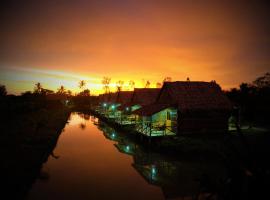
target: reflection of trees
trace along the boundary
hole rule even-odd
[[[83,130],[86,128],[86,121],[90,120],[90,115],[89,114],[81,113],[77,113],[80,118],[84,120],[79,124],[79,128]]]
[[[53,151],[52,151],[50,155],[54,158],[57,159],[61,156],[59,156],[55,155]]]
[[[79,113],[78,114],[80,117],[81,118],[87,121],[90,119],[90,115],[89,114]]]
[[[82,123],[80,123],[79,126],[83,131],[86,127],[86,124]]]

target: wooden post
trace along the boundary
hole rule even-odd
[[[122,112],[120,112],[120,123],[122,126]]]
[[[150,137],[151,139],[152,129],[152,115],[150,118]]]

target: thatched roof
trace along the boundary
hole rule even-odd
[[[128,101],[122,104],[118,109],[121,110],[126,109],[124,108],[129,107],[135,105],[140,105],[142,106],[152,104],[155,102],[158,95],[160,91],[160,88],[135,88],[131,98],[130,101]]]
[[[154,114],[155,113],[157,113],[167,108],[172,107],[172,105],[170,104],[161,104],[156,103],[152,104],[146,105],[142,107],[141,108],[134,111],[133,114],[136,114],[142,116],[150,116]]]
[[[118,93],[118,97],[116,101],[117,103],[124,104],[130,102],[133,94],[133,91],[121,91]]]
[[[163,87],[157,100],[158,103],[169,103],[177,105],[180,111],[197,110],[230,110],[232,106],[231,102],[225,95],[218,84],[214,82],[202,82],[180,81],[174,82],[168,82],[164,83]]]
[[[135,88],[134,91],[133,96],[131,102],[135,104],[143,105],[147,105],[151,104],[155,102],[161,89],[159,88]]]
[[[175,82],[165,82],[154,104],[144,106],[138,110],[134,111],[134,114],[138,114],[144,116],[149,116],[162,110],[166,108],[173,107],[177,108],[180,112],[213,111],[227,111],[231,110],[232,106],[231,102],[229,100],[222,91],[219,85],[214,82],[200,82],[180,81]]]
[[[114,92],[116,93],[110,93],[108,100],[109,103],[116,103],[118,96],[118,92]]]
[[[100,94],[99,97],[99,102],[101,103],[105,102],[109,102],[111,94],[112,93],[107,93],[105,94]]]

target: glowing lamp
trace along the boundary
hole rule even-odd
[[[155,167],[153,166],[151,170],[152,174],[156,174],[156,172],[157,172]]]

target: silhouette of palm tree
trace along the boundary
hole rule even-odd
[[[86,83],[84,80],[80,80],[82,81],[79,81],[79,88],[82,89],[85,87]]]
[[[66,92],[66,90],[64,86],[62,84],[58,90],[58,93],[61,94],[65,94]]]
[[[39,82],[35,84],[35,87],[34,92],[39,93],[40,94],[43,88],[40,82]]]

